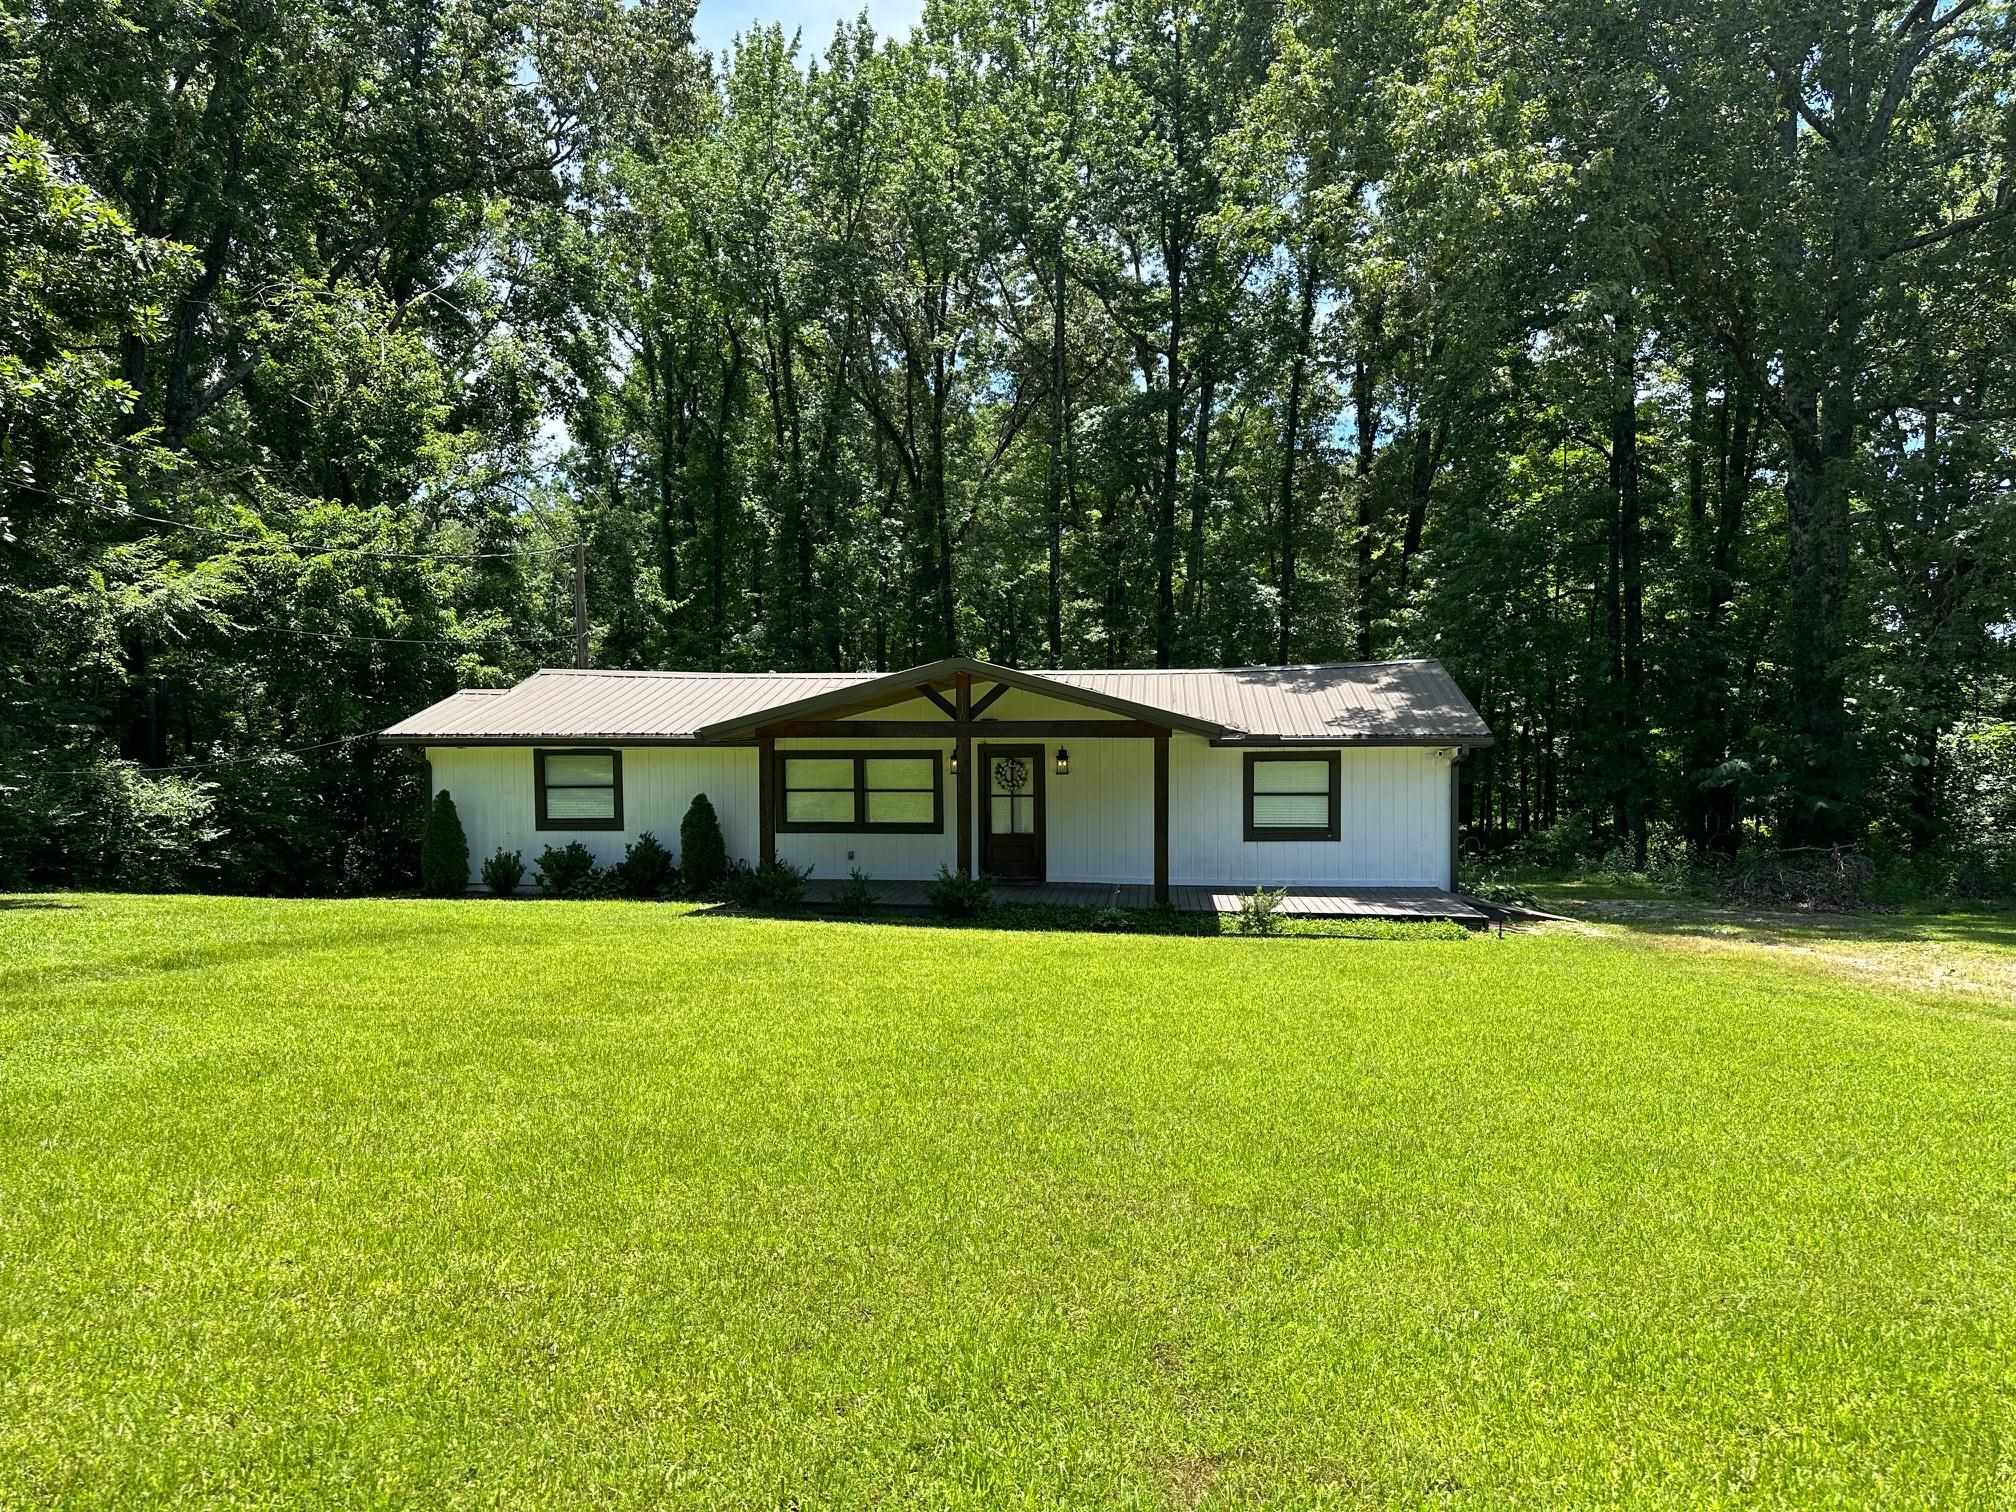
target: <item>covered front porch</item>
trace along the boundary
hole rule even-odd
[[[941,845],[944,865],[961,876],[988,875],[1030,901],[1111,904],[1113,888],[1053,878],[1123,863],[1143,880],[1121,889],[1135,906],[1176,903],[1171,883],[1171,739],[1179,733],[1213,739],[1229,733],[1222,724],[966,658],[952,658],[724,720],[699,731],[704,740],[753,743],[757,750],[758,860],[767,864],[781,855],[824,871],[828,880],[852,867],[898,877],[928,875]],[[1103,778],[1112,802],[1076,802],[1076,817],[1059,827],[1048,810],[1064,788],[1086,801]],[[923,906],[923,883],[882,883],[895,906]],[[1119,781],[1115,747],[1140,753],[1140,764]],[[1080,752],[1074,779],[1068,750]],[[890,819],[875,821],[877,804]]]
[[[1451,891],[1427,887],[1300,886],[1291,888],[1277,911],[1286,916],[1457,922],[1480,930],[1490,922],[1487,915]],[[1047,883],[996,887],[996,904],[1051,907],[1146,909],[1155,905],[1154,889],[1148,884]],[[1251,889],[1177,885],[1169,888],[1168,904],[1180,913],[1233,914]],[[928,909],[931,883],[919,881],[869,881],[876,906],[898,910]],[[807,883],[806,899],[816,906],[833,902],[849,882],[815,877]]]

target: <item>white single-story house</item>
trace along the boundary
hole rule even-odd
[[[1147,884],[1162,901],[1175,886],[1338,885],[1450,888],[1454,878],[1458,760],[1492,735],[1448,674],[1435,660],[1199,670],[1036,671],[953,657],[890,674],[541,670],[511,689],[460,691],[382,732],[382,741],[424,748],[434,791],[451,791],[468,839],[473,870],[500,847],[526,857],[577,838],[607,864],[645,830],[677,853],[680,823],[696,793],[708,795],[733,858],[787,861],[834,880],[857,868],[876,880],[929,880],[942,868],[1014,882]]]

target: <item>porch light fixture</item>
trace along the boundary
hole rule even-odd
[[[1064,776],[1069,774],[1069,750],[1061,746],[1057,750],[1055,760],[1055,771],[1058,776]]]
[[[951,775],[956,777],[959,772],[959,759],[956,745],[952,751],[950,757],[949,768]]]

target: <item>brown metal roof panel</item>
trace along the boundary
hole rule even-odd
[[[1489,740],[1489,730],[1439,663],[1426,661],[1301,667],[1148,671],[1101,669],[1014,674],[1029,683],[1053,681],[1100,698],[1263,739]],[[836,693],[853,685],[903,676],[866,673],[770,674],[628,672],[599,669],[545,669],[510,690],[471,690],[451,696],[385,731],[391,737],[687,739],[700,730]]]

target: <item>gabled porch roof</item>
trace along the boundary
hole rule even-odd
[[[970,683],[989,683],[1000,689],[1019,688],[1127,720],[1218,738],[1228,733],[1227,725],[1151,704],[1077,686],[1056,677],[1014,669],[973,658],[952,657],[743,713],[699,728],[697,738],[708,741],[745,739],[770,726],[844,718],[924,697],[956,720],[957,706],[948,706],[942,695],[945,689],[956,689],[962,678]]]

